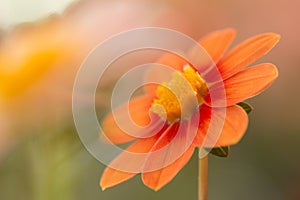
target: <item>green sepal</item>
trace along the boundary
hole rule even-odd
[[[223,147],[220,147],[212,148],[210,152],[212,154],[219,157],[228,157],[229,155],[229,147],[227,146]]]
[[[253,107],[247,103],[243,102],[241,102],[236,105],[238,105],[244,109],[247,114],[249,114],[253,109]]]

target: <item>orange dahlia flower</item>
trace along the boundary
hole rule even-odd
[[[146,127],[143,134],[153,134],[149,137],[137,138],[128,135],[119,128],[112,114],[107,115],[102,124],[103,131],[113,144],[120,144],[137,139],[106,168],[100,181],[102,189],[112,187],[133,177],[138,173],[142,173],[143,183],[154,190],[158,190],[173,179],[176,175],[189,160],[197,147],[220,147],[233,145],[240,141],[246,130],[248,123],[248,116],[244,109],[237,104],[262,92],[277,78],[278,72],[275,66],[269,63],[260,64],[247,68],[246,67],[268,52],[280,39],[279,35],[272,33],[258,35],[243,42],[224,55],[224,53],[231,43],[235,35],[235,31],[231,29],[227,29],[210,33],[198,42],[207,52],[215,63],[218,70],[221,75],[226,97],[225,106],[214,108],[218,119],[218,111],[226,113],[224,119],[220,118],[221,130],[215,142],[203,144],[204,139],[210,126],[213,107],[210,100],[210,94],[220,88],[215,85],[209,85],[205,79],[196,68],[182,59],[173,55],[167,55],[158,62],[172,67],[175,71],[170,81],[158,86],[145,86],[145,95],[135,98],[129,102],[129,113],[136,124]],[[180,150],[182,145],[188,140],[188,133],[196,129],[196,134],[191,143],[175,161],[161,168],[152,171],[142,170],[158,162],[164,162],[165,158]],[[143,153],[149,153],[148,157],[142,160],[126,160],[126,152]],[[140,172],[126,172],[113,168],[118,164],[129,165],[140,168]],[[150,153],[162,148],[175,139],[175,135],[179,135],[176,142],[171,145],[162,157]],[[127,117],[127,104],[112,111],[121,119]],[[195,107],[189,100],[192,95],[197,101]],[[195,116],[200,116],[199,120],[195,120]],[[179,107],[184,107],[184,113]],[[187,87],[191,87],[191,92]],[[157,76],[157,73],[151,74]]]

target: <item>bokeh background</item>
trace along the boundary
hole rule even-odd
[[[131,28],[151,26],[170,28],[180,31],[196,39],[211,31],[228,27],[235,28],[238,32],[234,45],[253,35],[265,32],[276,32],[282,36],[281,42],[268,54],[258,62],[272,62],[278,66],[280,76],[273,86],[261,95],[248,101],[255,108],[250,115],[250,124],[246,135],[240,143],[232,147],[229,158],[223,159],[210,156],[209,161],[209,200],[235,200],[247,199],[300,200],[300,161],[299,156],[300,134],[300,95],[299,91],[300,81],[300,27],[299,0],[257,0],[247,1],[231,0],[225,1],[171,0],[155,1],[137,0],[111,1],[107,0],[53,1],[47,0],[41,1],[1,0],[0,5],[0,200],[68,200],[95,199],[108,200],[171,199],[176,200],[197,198],[197,158],[196,154],[172,182],[158,192],[154,192],[144,186],[138,176],[123,184],[103,192],[99,186],[99,180],[105,166],[94,159],[85,149],[79,139],[74,126],[71,109],[71,98],[74,79],[82,61],[95,46],[112,35]],[[96,106],[100,118],[107,112],[109,92],[100,90]],[[115,63],[122,70],[141,62],[141,58],[137,53]],[[111,81],[115,79],[115,74],[108,73],[104,82],[109,90]]]

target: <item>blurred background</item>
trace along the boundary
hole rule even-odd
[[[72,88],[76,73],[84,59],[95,46],[112,35],[136,27],[156,26],[174,29],[186,34],[197,40],[206,33],[214,30],[230,27],[237,29],[236,44],[247,38],[263,32],[276,32],[282,36],[281,41],[270,53],[262,58],[258,62],[272,62],[278,67],[280,75],[277,81],[262,95],[248,101],[254,108],[250,116],[250,123],[247,133],[240,143],[232,147],[229,158],[223,159],[211,156],[209,166],[209,200],[234,200],[247,199],[300,200],[300,161],[299,157],[300,143],[300,105],[299,80],[300,70],[300,16],[299,12],[300,0],[258,0],[248,1],[230,0],[226,1],[170,0],[157,1],[135,0],[114,1],[102,0],[51,0],[37,1],[1,0],[0,5],[0,200],[62,200],[101,199],[105,200],[124,199],[128,200],[151,199],[171,199],[176,200],[197,198],[197,158],[196,154],[172,182],[158,192],[154,192],[144,186],[139,175],[121,185],[103,192],[99,186],[99,180],[105,167],[91,156],[81,144],[74,126],[71,108]],[[100,118],[107,113],[109,91],[98,91],[97,110]],[[125,69],[141,62],[141,57],[136,54],[124,58],[112,64]],[[111,83],[116,77],[108,73],[104,82],[109,90]]]

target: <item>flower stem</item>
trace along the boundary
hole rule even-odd
[[[206,157],[200,158],[199,159],[199,169],[198,174],[199,178],[198,183],[198,200],[207,200],[208,194],[208,155],[204,156]]]

